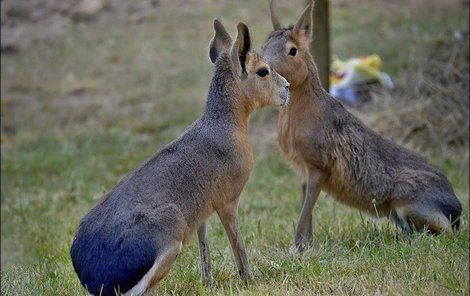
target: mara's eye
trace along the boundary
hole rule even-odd
[[[294,47],[290,49],[289,54],[291,56],[295,56],[297,52],[297,49]]]
[[[263,77],[267,76],[269,73],[268,69],[266,68],[260,68],[256,73],[258,76]]]

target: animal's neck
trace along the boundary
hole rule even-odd
[[[290,102],[288,106],[289,109],[294,109],[300,106],[305,107],[309,105],[318,106],[322,100],[328,99],[329,95],[326,90],[322,86],[318,74],[317,68],[312,58],[310,56],[307,60],[308,75],[304,82],[296,88],[291,90],[291,97]]]
[[[248,133],[248,125],[249,115],[251,111],[250,107],[244,104],[247,100],[237,84],[236,78],[230,63],[228,55],[224,54],[217,60],[215,70],[209,90],[204,117],[213,120],[227,124],[231,124],[245,132]]]

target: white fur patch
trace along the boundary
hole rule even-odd
[[[138,296],[144,294],[149,287],[150,283],[158,271],[163,267],[162,264],[165,260],[168,255],[175,253],[175,249],[178,249],[177,254],[181,251],[182,247],[182,243],[179,243],[178,245],[172,248],[167,249],[164,253],[157,257],[152,267],[135,286],[122,296]]]

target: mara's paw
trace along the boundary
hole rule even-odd
[[[246,272],[240,271],[239,273],[241,278],[245,283],[245,284],[249,285],[254,283],[254,279],[252,273],[248,271]]]
[[[303,235],[299,234],[301,235],[296,235],[295,240],[295,246],[297,250],[297,252],[301,254],[307,249],[311,247],[313,243],[312,236],[308,235],[307,236]]]

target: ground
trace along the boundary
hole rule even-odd
[[[85,295],[71,265],[69,251],[72,238],[79,221],[108,190],[130,171],[177,136],[201,114],[213,66],[208,57],[208,44],[212,34],[212,20],[219,16],[233,34],[237,22],[245,21],[251,29],[255,48],[259,48],[271,29],[267,1],[242,1],[238,2],[205,0],[177,1],[109,1],[100,12],[86,17],[68,11],[64,1],[43,1],[34,7],[2,1],[2,37],[8,37],[8,44],[2,41],[1,88],[2,150],[1,161],[1,267],[2,295]],[[301,257],[292,248],[295,223],[300,211],[300,182],[280,153],[276,141],[275,124],[276,110],[270,109],[257,113],[251,120],[251,137],[254,147],[255,167],[240,204],[240,222],[255,280],[254,284],[246,286],[238,277],[228,240],[216,215],[210,218],[208,230],[215,281],[210,288],[203,287],[199,280],[199,260],[196,238],[187,246],[170,273],[155,290],[154,294],[261,295],[359,294],[469,294],[469,168],[468,138],[458,145],[443,142],[439,136],[425,146],[398,133],[389,132],[399,121],[384,128],[380,123],[387,110],[377,110],[384,105],[377,96],[373,107],[352,111],[381,133],[426,156],[430,162],[443,168],[464,206],[461,230],[450,235],[432,236],[417,234],[407,238],[388,221],[376,221],[322,194],[314,211],[314,246]],[[332,52],[342,58],[377,53],[383,58],[385,70],[396,80],[398,94],[414,85],[437,42],[453,42],[455,32],[468,29],[468,1],[446,1],[405,0],[396,2],[337,0],[331,3]],[[295,21],[303,7],[303,1],[279,1],[279,13],[284,24]],[[465,124],[458,128],[468,134],[468,101],[463,109]],[[433,128],[432,135],[448,127],[444,124]],[[404,104],[404,108],[413,105],[411,96]],[[465,102],[468,93],[457,93]]]

